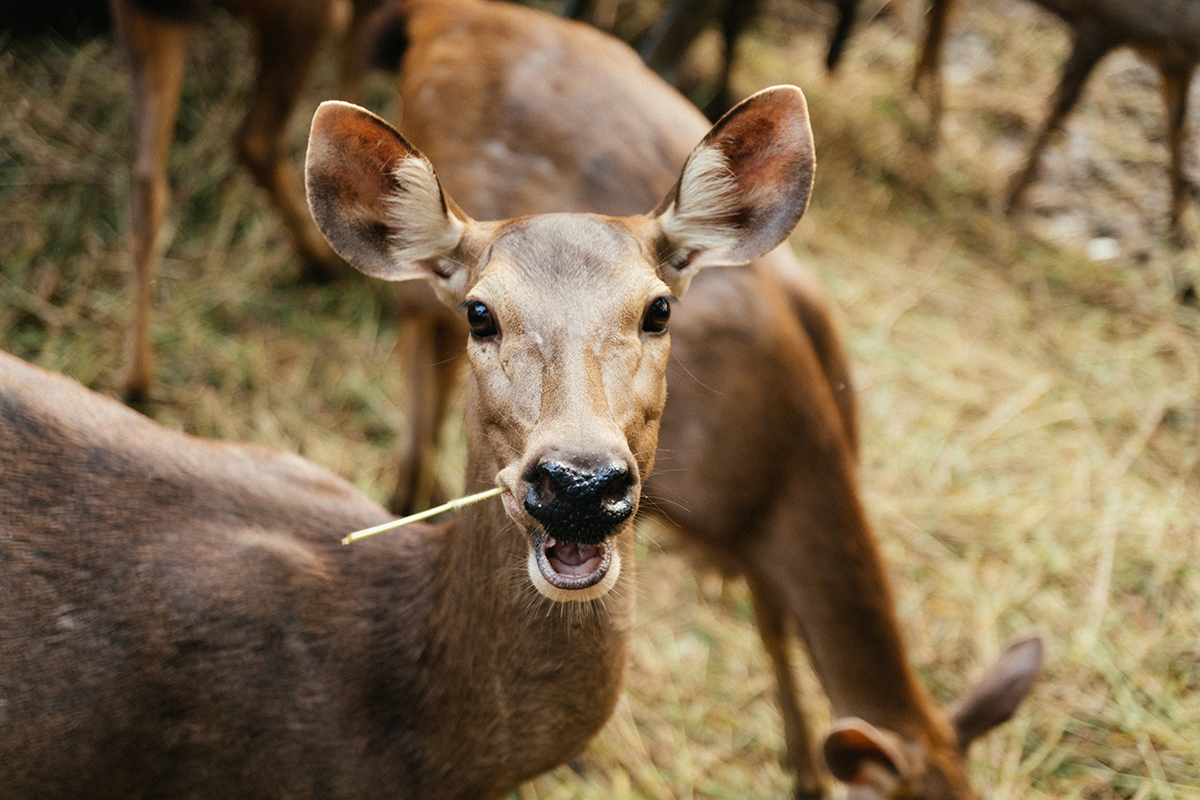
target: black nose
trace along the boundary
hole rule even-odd
[[[633,482],[626,466],[611,464],[594,471],[579,471],[559,462],[542,462],[534,471],[523,502],[526,511],[540,522],[548,535],[559,541],[598,545],[619,525],[627,520],[633,512]]]

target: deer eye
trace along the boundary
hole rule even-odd
[[[478,339],[485,339],[494,337],[499,334],[499,327],[490,310],[485,304],[477,301],[468,301],[466,305],[468,322],[472,336]]]
[[[643,331],[656,334],[665,332],[670,318],[671,310],[668,298],[660,297],[652,302],[646,312],[642,324]]]

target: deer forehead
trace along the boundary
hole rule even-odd
[[[621,220],[582,214],[549,214],[523,219],[504,227],[498,233],[468,300],[484,302],[498,315],[505,334],[525,333],[533,337],[576,335],[608,337],[635,334],[648,304],[670,292],[659,276],[646,241]]]

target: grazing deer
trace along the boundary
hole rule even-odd
[[[685,54],[707,26],[715,21],[719,25],[724,45],[723,61],[705,111],[708,116],[715,118],[732,106],[733,100],[729,84],[735,46],[746,25],[760,12],[761,0],[667,0],[661,12],[637,43],[638,53],[651,68],[669,82],[675,83]],[[830,35],[825,67],[831,72],[836,69],[856,18],[859,0],[831,0],[836,7],[837,19]],[[562,7],[563,16],[597,22],[596,17],[603,15],[611,16],[603,4],[584,0],[566,0]]]
[[[323,41],[351,17],[341,59],[342,93],[354,94],[362,72],[353,44],[369,14],[380,0],[301,0],[295,3],[272,0],[229,0],[228,7],[250,25],[258,63],[257,80],[239,141],[242,159],[278,209],[312,278],[329,278],[339,273],[341,263],[312,223],[288,156],[287,125]],[[122,392],[128,401],[138,403],[147,400],[154,378],[154,354],[150,339],[158,256],[157,241],[169,202],[166,162],[175,126],[183,79],[187,40],[201,11],[209,4],[203,0],[111,0],[114,20],[131,69],[133,133],[133,170],[130,192],[130,222],[135,284],[130,333],[131,357]]]
[[[1161,77],[1161,90],[1167,113],[1167,137],[1170,156],[1168,171],[1171,189],[1169,222],[1176,235],[1190,194],[1189,183],[1183,173],[1183,152],[1188,91],[1200,56],[1200,1],[1186,0],[1034,0],[1038,5],[1059,16],[1072,28],[1072,49],[1063,70],[1048,116],[1034,140],[1022,168],[1013,179],[1008,190],[1007,205],[1010,212],[1019,206],[1025,193],[1036,178],[1041,155],[1081,95],[1084,86],[1094,67],[1106,54],[1122,46],[1131,47],[1156,65]],[[940,61],[947,19],[955,0],[932,0],[926,37],[914,77],[914,88],[928,87],[935,131],[941,112]]]
[[[468,484],[504,488],[503,501],[470,506],[446,526],[421,526],[346,549],[338,536],[388,518],[385,512],[345,482],[298,457],[254,447],[200,440],[165,428],[66,379],[0,353],[0,783],[6,800],[69,798],[395,798],[494,800],[578,753],[610,715],[621,687],[633,610],[632,520],[654,457],[665,392],[670,306],[697,270],[755,259],[787,237],[807,204],[814,163],[804,96],[795,87],[776,87],[749,98],[703,138],[667,196],[652,214],[626,217],[557,214],[486,223],[474,222],[444,193],[429,162],[386,123],[360,108],[331,100],[313,118],[306,182],[314,218],[337,252],[369,275],[390,280],[425,280],[466,315],[469,328]],[[577,602],[575,613],[545,613],[540,606]]]
[[[761,635],[777,674],[789,764],[797,771],[797,796],[822,797],[822,782],[789,663],[787,636],[796,625],[839,720],[822,747],[833,775],[871,797],[971,798],[963,757],[971,740],[1011,715],[1038,674],[1041,641],[1024,640],[1005,653],[988,678],[964,697],[947,718],[937,710],[909,666],[886,575],[864,512],[858,486],[856,416],[846,359],[821,288],[784,246],[744,268],[713,270],[697,276],[671,321],[670,395],[660,426],[659,469],[646,485],[645,512],[656,515],[723,569],[748,579]],[[405,135],[442,165],[441,181],[471,215],[482,219],[563,210],[627,214],[651,207],[670,186],[707,122],[697,109],[650,71],[628,46],[587,26],[511,5],[473,0],[409,0],[383,10],[372,23],[370,45],[378,63],[399,66]],[[411,297],[405,340],[439,342],[438,354],[410,352],[413,407],[427,434],[410,440],[405,466],[418,465],[445,408],[436,401],[453,382],[453,320],[420,316],[421,298]],[[404,474],[394,501],[405,506],[420,481],[414,472]]]

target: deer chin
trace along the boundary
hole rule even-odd
[[[586,602],[602,598],[615,586],[621,570],[620,555],[611,538],[594,545],[560,542],[539,530],[534,532],[527,565],[530,580],[539,593],[555,602]]]

